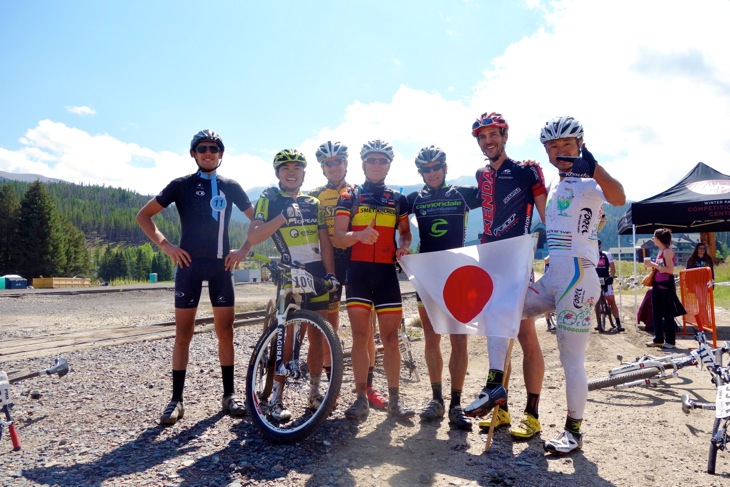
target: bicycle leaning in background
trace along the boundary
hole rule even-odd
[[[710,443],[707,467],[707,473],[715,474],[717,454],[718,450],[727,451],[730,440],[728,429],[730,425],[730,366],[723,364],[722,355],[730,350],[730,342],[726,341],[723,346],[709,351],[700,349],[698,355],[703,365],[705,365],[710,373],[712,382],[716,387],[716,398],[714,403],[696,401],[690,398],[688,394],[683,394],[681,398],[682,411],[688,415],[692,409],[715,410],[715,416]]]
[[[253,423],[267,439],[279,443],[290,443],[303,440],[316,431],[335,408],[342,381],[343,371],[343,361],[341,344],[331,325],[317,313],[302,308],[303,301],[320,286],[331,287],[329,282],[315,277],[295,263],[290,265],[251,252],[248,256],[262,263],[262,267],[268,269],[272,280],[277,286],[276,299],[269,302],[264,323],[264,331],[257,343],[250,358],[246,380],[246,402]],[[329,380],[322,381],[317,399],[313,400],[308,361],[317,360],[321,363],[325,354],[329,354],[331,373]],[[269,413],[275,401],[284,400],[291,417],[276,419]],[[276,387],[283,388],[280,392],[274,391]],[[321,357],[313,356],[322,353]]]

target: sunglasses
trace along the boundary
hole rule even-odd
[[[386,158],[369,158],[364,160],[365,163],[370,164],[386,165],[390,163],[390,161]]]
[[[321,164],[326,167],[334,167],[342,165],[344,162],[344,160],[340,158],[336,159],[324,161]]]
[[[422,174],[426,174],[431,172],[438,171],[444,168],[444,163],[440,163],[433,166],[427,167],[422,167],[421,166],[420,171]]]
[[[195,149],[198,154],[204,154],[209,151],[211,152],[209,153],[215,154],[219,153],[220,149],[218,146],[209,146],[197,145]]]

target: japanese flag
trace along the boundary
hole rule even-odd
[[[436,252],[406,255],[399,260],[401,266],[408,275],[420,297],[432,323],[435,332],[441,334],[472,334],[513,338],[517,336],[526,292],[531,274],[534,249],[532,235],[522,236],[490,243]]]

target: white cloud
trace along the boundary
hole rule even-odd
[[[96,115],[96,111],[92,108],[87,106],[65,106],[66,110],[70,113],[82,116]]]
[[[543,2],[528,0],[525,4],[544,13],[545,26],[507,48],[500,57],[488,61],[482,80],[474,86],[470,98],[453,100],[434,92],[428,92],[401,85],[390,100],[371,103],[354,102],[344,108],[340,124],[312,131],[317,134],[299,145],[310,162],[305,188],[325,182],[314,157],[317,145],[327,140],[340,140],[350,148],[349,181],[362,181],[359,151],[365,140],[381,138],[393,144],[396,154],[388,180],[392,186],[420,183],[413,161],[419,148],[433,144],[447,151],[450,177],[471,176],[484,160],[469,130],[477,114],[487,111],[501,111],[511,124],[508,154],[517,159],[533,158],[543,162],[548,178],[553,175],[538,139],[540,127],[556,114],[571,114],[584,123],[587,143],[600,162],[625,185],[629,199],[638,200],[660,192],[675,183],[700,160],[727,174],[730,170],[727,159],[730,141],[726,128],[730,125],[730,61],[724,50],[730,43],[730,33],[724,25],[730,16],[730,2],[707,0],[694,7],[678,0],[634,2],[624,0],[588,2]],[[30,172],[77,182],[105,184],[124,187],[151,194],[157,193],[170,179],[196,170],[187,153],[156,152],[105,134],[95,135],[46,119],[25,133],[19,151],[0,150],[0,169],[16,172]],[[245,188],[276,184],[271,160],[278,147],[267,154],[246,154],[231,148],[225,155],[221,174],[239,180]]]

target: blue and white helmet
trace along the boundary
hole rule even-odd
[[[360,153],[361,159],[364,161],[370,153],[380,153],[385,155],[390,163],[394,158],[394,152],[392,146],[388,143],[378,139],[366,142],[363,146]]]
[[[560,116],[554,118],[546,123],[542,129],[540,135],[540,140],[543,145],[548,141],[563,138],[583,138],[584,134],[584,131],[581,123],[574,118],[569,116]]]
[[[315,156],[320,164],[326,160],[338,157],[345,159],[348,159],[348,148],[340,142],[328,141],[319,146]]]
[[[415,163],[418,169],[427,164],[431,162],[437,161],[441,163],[446,163],[446,154],[439,148],[432,145],[431,146],[425,147],[420,150],[415,160]]]

